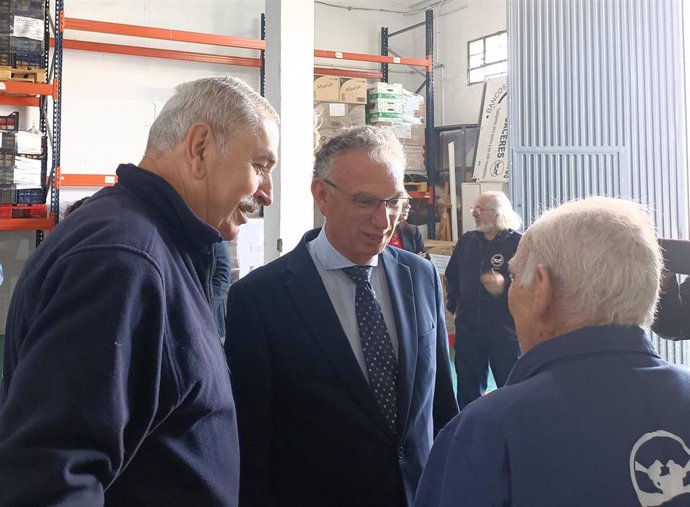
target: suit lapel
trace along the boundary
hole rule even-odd
[[[398,432],[400,436],[404,435],[408,419],[411,401],[411,393],[414,381],[418,350],[416,313],[412,281],[409,267],[401,263],[390,253],[391,249],[387,248],[381,256],[388,285],[390,298],[395,319],[398,341],[399,384],[398,389]]]
[[[296,249],[287,267],[295,275],[284,284],[311,336],[328,360],[366,412],[379,424],[386,433],[390,433],[352,350],[351,346],[344,332],[314,263],[306,247],[306,242],[312,238],[305,237]]]

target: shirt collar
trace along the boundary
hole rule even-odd
[[[210,244],[221,241],[222,237],[216,229],[202,221],[189,207],[172,185],[160,176],[131,164],[122,164],[117,168],[118,184],[132,193],[175,233],[181,233],[193,247],[200,249],[208,248]]]
[[[653,347],[647,331],[637,326],[598,326],[581,328],[572,332],[548,340],[539,344],[522,356],[515,365],[508,378],[507,385],[518,383],[534,375],[548,364],[573,357],[615,352],[642,353],[659,357]]]
[[[316,238],[311,242],[314,253],[325,270],[335,270],[356,265],[340,253],[329,241],[326,234],[326,226],[324,226]],[[375,267],[378,265],[378,256],[375,256],[366,264]]]

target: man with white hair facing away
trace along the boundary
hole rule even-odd
[[[458,383],[457,399],[460,409],[484,394],[487,384],[488,368],[490,363],[497,387],[503,386],[520,353],[513,320],[508,309],[507,291],[510,285],[508,263],[515,253],[522,235],[514,230],[521,226],[521,219],[513,210],[510,202],[503,192],[485,192],[478,197],[472,209],[477,229],[466,233],[461,237],[445,271],[447,286],[447,309],[455,315],[456,334],[455,351],[455,361]]]
[[[437,438],[418,490],[417,507],[492,505],[497,506],[675,506],[690,505],[690,371],[660,359],[649,340],[648,327],[653,320],[663,261],[650,215],[634,202],[597,197],[568,203],[546,213],[527,230],[510,267],[513,282],[508,295],[523,355],[517,362],[505,387],[473,403],[449,424]]]

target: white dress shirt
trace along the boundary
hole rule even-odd
[[[356,265],[346,258],[331,245],[326,235],[326,226],[324,226],[317,237],[305,245],[314,262],[344,331],[349,341],[357,361],[364,375],[368,379],[367,369],[358,329],[355,307],[355,298],[356,286],[341,269]],[[396,358],[398,357],[398,339],[389,291],[383,266],[379,265],[377,255],[367,265],[373,266],[371,278],[371,284],[378,299],[389,335],[391,339]]]

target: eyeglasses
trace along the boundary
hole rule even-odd
[[[323,179],[324,182],[345,195],[351,199],[351,201],[356,208],[374,211],[383,203],[388,211],[398,213],[409,204],[411,198],[407,197],[399,196],[388,199],[380,199],[376,197],[368,195],[353,195],[346,192],[328,179]]]
[[[470,212],[472,212],[476,209],[478,213],[481,213],[483,211],[496,211],[495,209],[491,208],[487,208],[479,206],[472,206],[468,209],[470,209]]]

